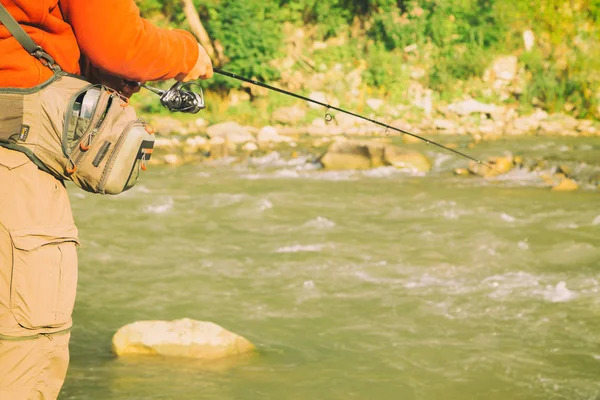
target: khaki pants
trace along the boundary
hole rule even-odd
[[[0,147],[0,400],[56,399],[64,381],[69,360],[68,346],[77,281],[77,260],[76,247],[78,240],[67,192],[63,184],[48,174],[41,171],[23,154]]]

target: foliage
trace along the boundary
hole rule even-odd
[[[399,64],[406,63],[425,67],[427,74],[420,82],[442,95],[454,92],[470,80],[480,78],[493,59],[500,55],[517,54],[527,77],[523,93],[519,99],[525,107],[533,103],[550,111],[566,110],[585,117],[599,117],[600,65],[600,0],[513,0],[286,0],[194,0],[201,14],[201,18],[211,37],[220,42],[229,61],[224,67],[239,74],[269,82],[277,80],[281,74],[272,61],[285,58],[286,38],[282,32],[284,23],[302,27],[309,33],[306,40],[321,41],[337,38],[347,38],[342,43],[322,51],[311,51],[308,55],[315,63],[352,65],[362,62],[367,65],[363,75],[363,82],[374,89],[395,87],[408,84],[407,73]],[[164,18],[166,25],[186,26],[179,0],[139,0],[138,4],[143,15]],[[533,51],[524,52],[522,34],[528,28],[535,33],[536,42]],[[239,87],[240,82],[216,77],[210,84],[222,90]]]

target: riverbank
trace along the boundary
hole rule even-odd
[[[393,126],[435,141],[452,149],[471,155],[481,154],[481,160],[493,166],[489,169],[456,155],[457,166],[440,172],[434,158],[442,155],[447,156],[453,154],[437,148],[434,153],[419,139],[337,112],[331,122],[319,119],[307,126],[282,125],[258,127],[241,125],[232,121],[209,125],[202,119],[190,120],[186,122],[169,117],[159,116],[149,117],[158,134],[152,165],[177,165],[212,162],[224,160],[229,163],[247,163],[276,152],[278,157],[289,160],[304,160],[311,168],[343,170],[366,169],[389,166],[420,174],[435,173],[450,173],[488,178],[502,176],[515,171],[534,173],[549,187],[558,190],[597,189],[600,182],[600,124],[587,120],[578,120],[562,114],[550,115],[539,110],[530,115],[520,116],[508,110],[499,110],[473,100],[448,106],[448,118],[429,119],[416,124],[400,119],[388,122]],[[542,147],[554,141],[561,142],[561,158],[552,153],[531,155],[526,151],[515,151],[515,144],[524,140]],[[584,148],[591,152],[578,162],[575,153],[580,143],[585,143]],[[409,155],[394,161],[383,154]],[[492,142],[495,149],[492,153],[485,151]],[[572,153],[572,161],[563,157]]]

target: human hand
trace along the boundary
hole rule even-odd
[[[198,43],[199,52],[197,60],[195,65],[192,69],[181,81],[186,82],[198,79],[203,79],[203,80],[211,78],[213,75],[213,67],[212,62],[208,54],[204,48]]]

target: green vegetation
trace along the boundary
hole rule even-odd
[[[517,55],[520,67],[521,89],[501,101],[518,104],[523,111],[536,105],[550,112],[566,112],[578,117],[600,119],[600,0],[517,0],[511,1],[495,0],[258,0],[194,0],[204,25],[211,37],[222,45],[228,61],[223,67],[232,72],[279,84],[283,70],[281,61],[296,51],[318,71],[342,64],[345,74],[362,65],[362,89],[399,102],[410,82],[410,68],[419,68],[425,72],[418,78],[420,84],[433,90],[435,97],[448,100],[465,93],[485,98],[482,76],[493,60],[502,55]],[[186,26],[180,3],[174,0],[143,0],[138,2],[143,15],[166,26]],[[240,82],[218,77],[211,81],[212,88],[222,92],[240,88]],[[301,49],[290,47],[290,33],[300,28],[305,32]],[[523,33],[530,29],[535,35],[535,46],[527,52],[523,43]],[[289,70],[309,72],[295,53],[294,63]],[[323,41],[327,47],[321,50],[313,45]]]

